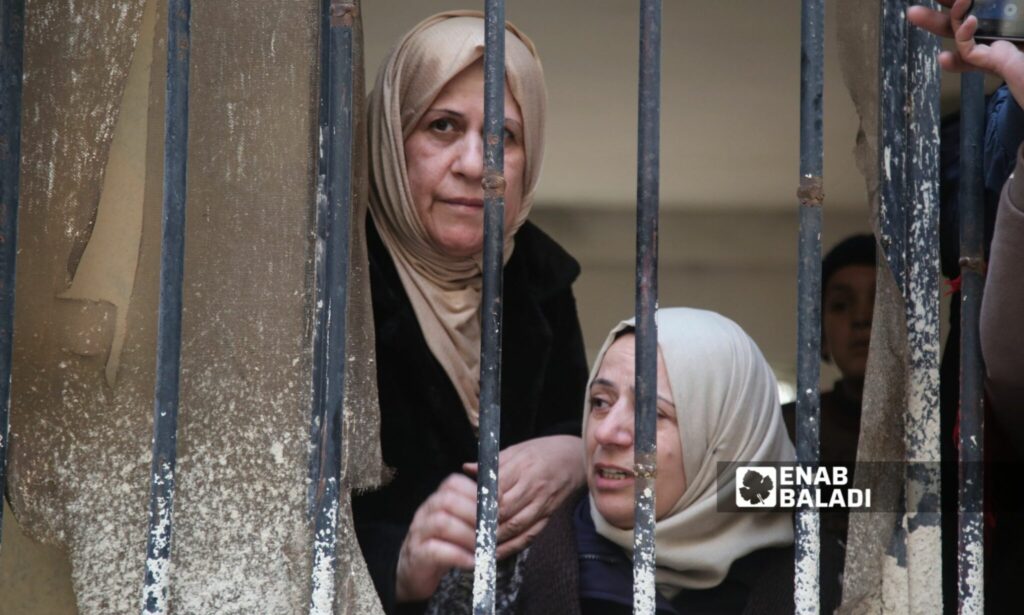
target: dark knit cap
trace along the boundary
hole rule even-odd
[[[840,269],[852,265],[864,265],[873,267],[877,266],[876,259],[876,240],[872,234],[859,234],[847,237],[831,249],[823,259],[821,273],[821,287],[823,296],[830,278]]]

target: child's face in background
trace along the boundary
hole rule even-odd
[[[871,329],[875,290],[876,268],[868,265],[848,265],[837,270],[829,279],[824,294],[822,309],[822,327],[823,331],[822,352],[833,360],[845,379],[859,382],[864,379]]]

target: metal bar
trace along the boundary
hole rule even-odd
[[[498,519],[498,458],[500,445],[501,357],[504,220],[504,140],[505,118],[504,102],[505,82],[505,0],[487,0],[485,17],[484,158],[484,228],[481,354],[477,513],[475,559],[473,590],[473,610],[475,615],[492,615],[495,611],[496,555]]]
[[[879,131],[880,154],[879,159],[879,210],[880,242],[889,266],[901,291],[906,292],[905,282],[906,228],[903,204],[905,179],[904,173],[907,147],[907,69],[908,35],[904,14],[907,0],[882,0],[881,6],[879,70]]]
[[[984,612],[984,589],[983,498],[984,482],[983,455],[984,427],[983,414],[984,364],[981,352],[979,326],[983,286],[984,254],[984,191],[982,142],[985,124],[984,78],[982,73],[971,72],[961,75],[961,108],[959,209],[960,225],[961,325],[959,452],[958,610],[961,615],[979,615]]]
[[[328,152],[330,123],[329,110],[330,75],[329,14],[330,0],[320,0],[319,85],[318,108],[317,174],[316,179],[315,210],[316,240],[314,255],[314,273],[315,293],[314,308],[312,380],[308,500],[310,520],[316,517],[316,497],[320,472],[320,456],[321,428],[324,418],[324,393],[327,384],[321,374],[326,368],[322,364],[327,337],[325,329],[326,302],[319,299],[327,295],[325,245],[324,238],[328,235],[329,209],[327,191],[328,174],[330,168]]]
[[[320,149],[318,155],[317,230],[315,275],[317,295],[314,332],[313,387],[313,437],[310,464],[312,482],[311,507],[314,523],[313,561],[309,613],[320,615],[334,612],[336,593],[337,529],[340,502],[345,371],[346,326],[353,153],[353,27],[357,10],[356,3],[337,0],[323,0],[321,35]]]
[[[821,328],[821,239],[823,192],[823,125],[822,121],[824,66],[824,0],[802,0],[800,173],[798,194],[800,209],[798,293],[797,392],[797,458],[801,464],[816,467],[820,458],[820,396],[819,392]],[[818,511],[801,507],[796,514],[795,574],[795,612],[804,615],[816,615],[820,610],[820,517]]]
[[[911,613],[942,613],[941,566],[940,458],[939,373],[940,343],[939,314],[939,164],[940,80],[938,63],[939,41],[935,36],[919,28],[911,28],[909,35],[909,107],[907,208],[906,301],[909,356],[908,403],[905,439],[908,465],[906,483],[908,597]],[[935,2],[924,2],[933,9]]]
[[[633,575],[634,613],[642,615],[654,615],[656,607],[655,572],[655,529],[657,453],[656,447],[657,425],[657,327],[655,317],[658,293],[658,230],[660,143],[661,0],[642,0],[640,8],[640,31],[638,117],[636,290],[636,354],[635,389],[636,399],[634,447],[635,505]]]
[[[5,493],[6,465],[9,436],[9,410],[15,288],[15,268],[17,241],[17,219],[19,199],[21,103],[24,26],[24,0],[6,0],[0,7],[0,111],[0,500]],[[2,530],[3,502],[0,501],[0,529]]]
[[[182,291],[187,177],[190,32],[190,0],[168,0],[167,81],[166,92],[161,269],[157,340],[157,354],[151,477],[149,527],[147,545],[147,559],[143,597],[143,613],[167,613],[169,609],[169,593],[173,498],[175,489],[176,442],[179,393]]]

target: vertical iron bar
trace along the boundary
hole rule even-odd
[[[906,0],[882,0],[881,7],[879,69],[879,148],[879,209],[880,243],[898,287],[905,294],[906,227],[903,204],[904,197],[907,124],[907,69],[908,35],[905,18]]]
[[[319,61],[317,168],[315,202],[316,243],[314,249],[314,310],[311,412],[308,500],[310,520],[316,517],[316,497],[320,472],[320,452],[321,428],[324,418],[324,392],[327,384],[321,374],[326,367],[322,364],[327,337],[325,329],[326,302],[320,299],[327,296],[325,242],[328,233],[329,209],[327,186],[330,163],[328,152],[330,123],[329,111],[330,73],[329,64],[331,55],[329,41],[330,19],[330,0],[320,0]]]
[[[166,97],[161,265],[157,342],[157,354],[152,455],[149,526],[142,613],[167,613],[169,609],[169,591],[173,500],[175,487],[176,442],[179,393],[184,236],[187,178],[189,65],[190,49],[190,0],[168,0],[167,76]]]
[[[908,405],[905,437],[908,463],[906,488],[907,530],[907,562],[911,613],[942,613],[941,567],[940,457],[939,374],[940,344],[939,315],[939,171],[940,78],[937,57],[940,45],[937,37],[919,28],[909,28],[909,106],[907,210],[906,301],[909,356]],[[934,2],[921,2],[928,7],[937,8]]]
[[[481,311],[481,354],[477,513],[475,560],[473,591],[473,610],[475,615],[492,615],[495,611],[496,556],[498,516],[498,458],[500,445],[501,355],[504,220],[504,138],[505,116],[504,103],[505,81],[505,0],[487,0],[485,17],[484,98],[485,119],[484,134],[484,222],[483,281]]]
[[[657,356],[657,327],[655,317],[658,293],[657,279],[660,136],[661,0],[642,0],[640,8],[640,31],[638,113],[637,209],[636,316],[635,394],[636,398],[634,450],[635,496],[634,551],[633,566],[634,614],[654,615],[656,606],[655,574],[656,566],[655,531],[655,481],[657,470],[656,434]]]
[[[309,613],[317,615],[335,612],[337,528],[340,502],[345,371],[346,326],[354,118],[353,113],[353,44],[352,29],[357,11],[355,3],[338,0],[325,0],[322,4],[321,39],[320,148],[318,154],[317,231],[316,254],[316,300],[313,371],[313,442],[310,465],[312,482],[311,504],[314,526],[312,577]]]
[[[798,293],[797,457],[801,464],[814,467],[820,462],[820,397],[819,392],[821,329],[821,239],[823,192],[823,125],[822,121],[824,66],[824,0],[803,0],[802,9],[800,171],[800,182],[798,191],[800,219]],[[820,610],[820,514],[815,510],[802,507],[796,513],[795,573],[795,611],[802,615],[817,615]]]
[[[983,160],[982,143],[985,121],[984,81],[982,73],[968,72],[961,76],[960,186],[959,190],[961,302],[961,328],[959,454],[958,612],[962,615],[979,615],[984,612],[983,559],[983,451],[984,431],[983,410],[984,366],[981,352],[979,326],[983,285],[984,257]]]
[[[24,25],[24,0],[6,0],[0,7],[0,111],[0,500],[5,494],[6,465],[9,436],[10,381],[13,332],[16,248],[17,244],[17,217],[19,201],[21,104]],[[0,527],[2,531],[3,502],[0,501]]]

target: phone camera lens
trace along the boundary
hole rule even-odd
[[[1004,15],[1008,18],[1015,18],[1018,12],[1018,8],[1016,4],[1009,3],[1004,6]]]

